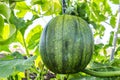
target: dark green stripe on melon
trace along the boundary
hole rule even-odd
[[[88,25],[84,20],[79,17],[68,15],[61,15],[63,16],[58,16],[52,19],[47,25],[43,31],[40,42],[40,53],[43,61],[47,68],[54,72],[55,73],[69,74],[78,72],[84,69],[90,61],[92,56],[93,50],[93,36],[91,30]]]

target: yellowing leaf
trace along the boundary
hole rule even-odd
[[[0,41],[4,41],[8,39],[13,36],[13,35],[16,31],[16,29],[14,25],[10,24],[11,25],[6,24],[3,28],[3,31],[2,29],[0,34],[1,36]]]
[[[24,76],[25,78],[25,76],[24,72],[19,72],[18,75],[23,78]]]
[[[17,15],[19,17],[24,17],[24,16],[30,9],[29,5],[28,7],[27,4],[24,2],[19,2],[18,4],[17,2],[15,9],[17,9],[18,10]]]
[[[16,41],[17,40],[19,42],[23,45],[24,45],[23,41],[23,37],[20,31],[17,31]]]
[[[42,29],[41,25],[39,25],[35,26],[32,30],[31,29],[27,36],[26,39],[27,47],[30,49],[34,49],[35,46],[39,44],[40,34],[41,36]]]
[[[9,37],[10,29],[8,24],[6,24],[3,29],[2,34],[2,38],[5,40]]]
[[[41,68],[42,68],[42,64],[43,64],[40,56],[39,55],[35,61],[35,66]]]

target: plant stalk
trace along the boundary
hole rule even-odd
[[[66,4],[65,0],[62,0],[62,14],[65,14],[66,8]]]
[[[28,57],[30,57],[29,50],[28,52],[27,46],[25,41],[24,36],[22,36],[24,45],[25,47],[26,53]]]
[[[40,80],[42,79],[42,76],[44,68],[44,64],[43,63],[41,71],[39,75],[40,76]]]
[[[27,70],[27,80],[30,80],[29,74],[29,70]]]
[[[66,79],[68,80],[69,79],[69,75],[68,73]]]
[[[120,26],[120,3],[119,6],[118,13],[116,26],[114,34],[113,43],[113,48],[110,56],[110,60],[111,62],[114,58],[114,55],[115,51],[117,38],[119,26]]]
[[[83,72],[89,75],[97,77],[113,77],[120,76],[120,71],[111,71],[105,72],[97,71],[86,69],[81,72]]]

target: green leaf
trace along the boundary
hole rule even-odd
[[[31,21],[24,22],[26,21],[22,18],[20,18],[16,17],[14,13],[12,12],[9,20],[11,24],[14,24],[17,29],[21,31],[19,32],[21,32],[23,36],[26,29],[28,26],[29,25],[33,22]]]
[[[8,39],[0,41],[0,51],[5,51],[10,52],[9,48],[9,44],[13,43],[14,41],[15,43],[16,36],[16,32]]]
[[[104,0],[103,4],[102,7],[103,5],[103,9],[102,11],[101,9],[102,13],[110,15],[112,14],[112,11],[110,6],[107,0]]]
[[[25,71],[25,70],[30,68],[33,64],[33,62],[36,58],[36,56],[32,56],[34,57],[31,57],[25,60],[23,59],[19,59],[5,60],[0,60],[0,70],[1,68],[0,74],[0,78],[4,78],[9,76],[10,75],[11,75],[16,72],[21,72]]]
[[[20,53],[16,51],[17,52],[13,52],[13,53],[9,55],[11,56],[15,59],[24,59],[23,55]]]
[[[120,1],[118,0],[109,0],[114,4],[120,4]]]
[[[96,19],[100,22],[105,20],[106,19],[104,15],[99,13],[101,12],[99,10],[95,10],[93,15],[95,15],[93,16],[97,18]]]
[[[15,41],[19,42],[23,45],[24,45],[23,38],[23,37],[22,33],[18,30],[17,32],[16,39]]]
[[[120,59],[114,59],[111,63],[111,65],[116,67],[120,67]]]
[[[26,41],[26,43],[29,45],[27,47],[30,49],[32,49],[39,44],[40,37],[42,30],[42,29],[41,25],[39,25],[35,26],[32,30],[31,29],[27,36]]]
[[[53,1],[49,0],[32,0],[31,3],[35,5],[36,4],[40,5],[42,9],[43,12],[44,10],[44,15],[47,16],[53,14],[59,14],[60,13],[62,8],[61,9],[61,5],[59,1],[60,0],[51,0]]]
[[[104,44],[100,43],[101,44],[97,44],[94,46],[95,52],[96,53],[101,52],[99,51],[103,48]]]
[[[113,15],[110,19],[110,24],[114,29],[115,27],[116,21],[116,17],[114,16]]]
[[[7,5],[2,3],[0,3],[0,14],[2,14],[8,21],[10,16],[11,11]]]
[[[85,10],[87,5],[84,1],[84,3],[78,3],[77,6],[77,11],[80,17],[85,17],[86,11],[87,10]]]
[[[10,37],[16,32],[16,28],[14,24],[9,24],[10,30],[9,37]]]
[[[44,5],[41,6],[43,11],[46,11],[44,15],[48,16],[47,15],[55,14],[59,14],[60,13],[62,9],[60,4],[58,0],[52,0],[54,1],[49,1]],[[48,6],[48,4],[49,4],[49,5]]]
[[[20,2],[16,4],[15,9],[17,9],[19,11],[16,13],[18,17],[23,18],[27,12],[29,12],[31,8],[24,2]]]
[[[97,17],[93,11],[91,14],[90,12],[90,18],[91,20],[96,21],[98,20]]]
[[[2,16],[0,14],[0,31],[1,29],[0,37],[0,41],[2,38],[2,33],[4,26],[4,20]]]
[[[97,28],[97,24],[94,22],[92,21],[88,24],[91,24],[94,28],[95,30]]]
[[[47,0],[32,0],[31,3],[31,4],[35,5],[36,4],[43,4],[47,2]]]
[[[99,21],[105,21],[106,17],[102,14],[98,14]]]
[[[112,46],[113,40],[114,32],[111,32],[110,35],[109,42],[109,46]]]
[[[97,24],[96,31],[96,32],[101,38],[104,34],[105,28],[103,25],[99,24]]]
[[[24,1],[26,0],[8,0],[11,2],[17,2]]]
[[[120,50],[120,46],[119,46],[116,48],[115,55],[118,55],[119,57]]]
[[[6,60],[19,59],[24,59],[24,57],[22,56],[23,55],[18,52],[14,52],[12,53],[7,55],[1,58],[0,59],[1,60]]]
[[[7,44],[2,45],[4,44],[0,44],[0,51],[3,51],[10,52],[9,47],[8,49],[9,45]]]
[[[2,16],[0,14],[0,29],[2,32],[4,25],[4,20]]]

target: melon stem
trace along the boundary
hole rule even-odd
[[[88,69],[83,69],[85,70],[81,71],[89,75],[97,77],[111,77],[120,76],[120,71],[107,71],[109,72],[96,71]]]

